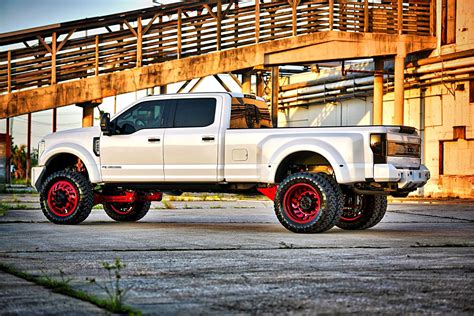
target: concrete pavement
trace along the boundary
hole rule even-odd
[[[87,282],[85,278],[96,278],[99,282],[107,280],[100,263],[118,257],[128,265],[123,274],[123,285],[130,288],[127,303],[147,314],[202,314],[281,313],[285,314],[346,313],[380,313],[473,314],[474,302],[472,296],[474,264],[474,206],[471,202],[463,203],[446,201],[434,204],[390,204],[388,213],[382,222],[371,230],[351,232],[335,228],[326,233],[313,235],[298,235],[285,230],[274,217],[271,201],[171,202],[173,209],[165,209],[162,203],[154,203],[153,208],[143,220],[137,223],[118,223],[108,219],[102,210],[96,210],[82,225],[64,226],[50,224],[38,209],[36,196],[0,196],[4,203],[23,206],[29,210],[12,210],[0,219],[0,262],[32,274],[59,277],[60,269],[73,279],[71,286],[102,296],[104,291]],[[0,299],[1,310],[11,314],[19,311]],[[36,295],[23,295],[25,306],[32,306]],[[0,297],[10,295],[9,286],[1,286]],[[80,311],[69,304],[63,311]],[[53,306],[49,312],[62,311]]]

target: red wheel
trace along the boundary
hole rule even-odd
[[[123,215],[129,214],[134,209],[134,205],[131,203],[108,203],[108,207],[113,211],[118,214]]]
[[[340,219],[340,221],[349,222],[355,221],[362,217],[364,212],[364,200],[363,196],[359,195],[350,195],[352,196],[348,196],[345,204],[343,208],[343,213]]]
[[[305,224],[311,222],[317,215],[321,206],[321,200],[320,195],[313,186],[305,183],[294,183],[286,192],[284,196],[284,211],[291,220],[300,224]]]
[[[47,202],[51,212],[60,217],[65,217],[69,216],[76,211],[79,200],[79,196],[77,188],[70,182],[66,180],[60,180],[52,184],[48,192],[47,198]]]
[[[290,175],[281,182],[276,193],[274,203],[274,208],[278,219],[283,226],[289,230],[298,233],[316,233],[325,231],[333,227],[339,219],[341,215],[342,203],[340,188],[331,177],[325,175],[302,172]]]
[[[350,230],[363,230],[374,226],[382,220],[387,210],[387,197],[380,195],[365,195],[355,194],[346,194],[345,203],[343,208],[343,212],[336,226],[343,229]]]
[[[150,208],[152,202],[146,201],[138,201],[131,203],[103,203],[104,210],[109,217],[117,221],[129,222],[134,221],[138,221],[146,215]]]
[[[91,182],[82,174],[68,170],[63,170],[52,173],[45,181],[40,191],[40,203],[44,214],[51,222],[59,224],[76,224],[85,220],[91,212],[93,201],[93,192]]]

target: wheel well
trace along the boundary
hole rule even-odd
[[[305,171],[312,172],[321,172],[326,173],[332,175],[333,171],[332,167],[328,160],[323,156],[315,152],[309,151],[299,151],[291,154],[284,159],[283,160],[278,167],[275,177],[275,182],[279,183],[290,174],[297,172]]]
[[[88,173],[84,163],[80,158],[72,154],[66,153],[63,153],[56,155],[48,160],[46,164],[46,171],[42,178],[44,179],[51,174],[57,171],[69,169],[69,170],[73,170],[79,172],[83,174],[88,178]]]

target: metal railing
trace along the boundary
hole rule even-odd
[[[0,94],[95,76],[156,63],[264,42],[323,31],[364,32],[434,36],[434,0],[372,0],[254,1],[194,1],[69,22],[16,32],[0,34]]]

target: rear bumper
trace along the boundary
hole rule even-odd
[[[32,175],[31,179],[31,183],[35,189],[39,192],[40,190],[43,175],[46,168],[44,166],[42,167],[33,167],[31,170],[31,175]]]
[[[424,186],[430,178],[430,171],[422,164],[419,169],[399,169],[390,164],[374,164],[374,180],[377,182],[394,182],[398,184],[398,190],[405,192],[409,191],[413,191],[420,187]]]

